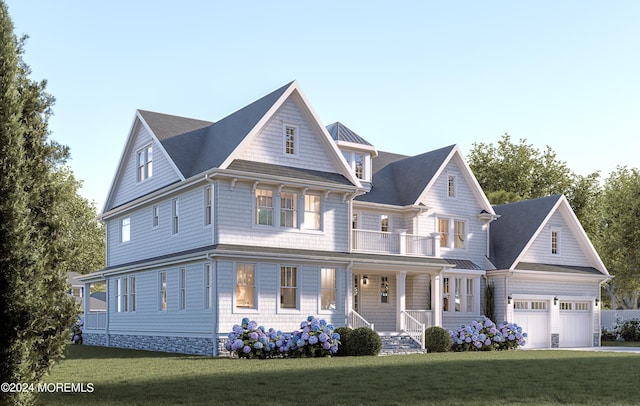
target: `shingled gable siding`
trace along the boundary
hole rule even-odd
[[[264,246],[282,248],[307,249],[348,252],[348,204],[342,201],[343,196],[335,193],[330,193],[326,200],[322,191],[316,191],[309,189],[307,193],[317,193],[321,195],[321,206],[323,214],[322,225],[322,231],[300,229],[296,228],[292,229],[281,227],[277,224],[273,226],[260,226],[255,224],[255,195],[252,183],[238,181],[232,191],[228,181],[221,181],[220,186],[217,190],[217,224],[219,236],[219,243]],[[274,193],[274,211],[278,210],[276,203],[278,185],[271,185],[260,183],[258,188],[271,188]],[[298,205],[299,211],[303,209],[302,189],[292,189],[298,193]]]
[[[187,190],[178,196],[180,204],[179,234],[172,234],[172,207],[171,202],[175,195],[159,202],[150,203],[127,214],[131,219],[131,240],[126,243],[120,243],[119,226],[120,217],[108,221],[107,233],[108,243],[108,266],[114,266],[173,253],[206,246],[213,244],[212,226],[204,226],[204,185]],[[157,227],[153,227],[153,215],[152,211],[155,204],[159,206],[159,223]]]
[[[152,137],[147,130],[139,124],[132,149],[122,158],[126,161],[123,170],[118,174],[121,176],[119,184],[116,187],[112,207],[116,207],[179,180],[179,176],[169,162],[161,152],[158,144],[154,142],[153,145],[152,176],[139,183],[137,177],[137,151],[152,142]]]
[[[296,103],[289,98],[283,104],[245,151],[239,159],[317,170],[327,172],[337,172],[336,168],[327,149],[318,138],[319,135],[314,132],[309,124],[305,115],[303,115]],[[284,128],[286,124],[297,126],[298,132],[295,142],[296,156],[284,154]]]
[[[556,211],[549,220],[547,224],[542,230],[530,248],[526,252],[521,261],[526,262],[542,263],[566,265],[581,266],[591,266],[560,212]],[[551,254],[551,229],[560,230],[560,235],[559,254]]]
[[[441,249],[441,257],[446,258],[465,259],[473,261],[478,264],[483,264],[486,253],[486,232],[483,222],[477,218],[482,209],[481,204],[472,190],[472,186],[467,183],[461,170],[453,159],[451,160],[435,182],[428,194],[422,203],[431,209],[427,212],[420,215],[418,223],[419,234],[428,234],[437,231],[437,217],[443,217],[454,219],[467,219],[466,228],[467,238],[465,249]],[[448,175],[456,176],[457,181],[456,198],[448,197]]]
[[[344,325],[344,298],[345,268],[336,267],[332,264],[301,264],[283,259],[278,262],[231,260],[221,260],[217,261],[219,302],[219,320],[218,333],[220,338],[225,337],[231,330],[234,324],[238,324],[245,316],[267,328],[271,327],[284,331],[292,331],[298,329],[301,322],[309,315],[317,315],[336,326]],[[236,263],[255,263],[256,277],[257,310],[252,309],[248,310],[233,308],[233,298],[235,290],[236,270]],[[298,288],[301,289],[300,296],[299,310],[278,311],[279,289],[279,278],[280,266],[298,266]],[[319,313],[318,304],[320,293],[320,270],[323,266],[336,268],[337,288],[337,309],[332,312],[325,312]]]
[[[136,312],[117,312],[116,284],[119,277],[109,278],[109,332],[112,336],[119,336],[118,340],[112,342],[111,346],[126,346],[132,348],[153,348],[154,343],[163,341],[162,337],[178,336],[191,338],[198,342],[204,340],[212,340],[214,336],[215,316],[213,309],[205,309],[204,302],[204,261],[157,268],[135,273],[136,279]],[[161,270],[167,272],[167,311],[159,311],[159,274]],[[182,266],[186,268],[186,310],[179,310],[179,270]],[[126,339],[132,336],[144,336],[150,338]],[[168,348],[157,347],[161,351],[173,351]],[[140,345],[136,345],[134,341],[140,341]]]

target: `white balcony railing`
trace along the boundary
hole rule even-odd
[[[427,256],[437,256],[439,239],[429,235],[423,235],[409,234],[403,231],[397,233],[374,231],[370,230],[354,229],[352,235],[352,247],[353,251],[404,255]]]

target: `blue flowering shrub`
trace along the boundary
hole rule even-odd
[[[522,328],[515,323],[503,322],[497,325],[488,318],[484,316],[473,321],[467,326],[463,325],[456,331],[450,330],[449,333],[452,339],[452,351],[480,351],[501,350],[516,349],[526,344],[527,333],[523,332]]]
[[[78,318],[74,324],[71,328],[71,342],[74,344],[82,344],[83,341],[82,336],[84,325],[83,319],[79,316]]]
[[[320,357],[327,356],[337,353],[340,342],[340,335],[334,331],[333,326],[310,315],[306,320],[300,324],[300,329],[290,333],[284,333],[272,328],[268,330],[247,318],[243,318],[241,325],[234,325],[232,331],[229,335],[225,344],[226,349],[240,358],[258,358],[263,359],[277,357]]]

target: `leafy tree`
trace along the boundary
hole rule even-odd
[[[488,198],[492,204],[501,204],[558,194],[564,194],[589,235],[594,233],[598,223],[598,219],[595,209],[600,189],[599,184],[599,173],[595,172],[586,176],[574,174],[549,146],[542,152],[522,138],[518,144],[512,142],[510,135],[504,134],[498,144],[474,143],[472,149],[467,157],[469,165]]]
[[[616,171],[612,172],[605,182],[602,201],[602,214],[603,218],[601,232],[596,244],[605,264],[614,278],[608,283],[606,288],[611,300],[611,308],[620,307],[637,309],[640,289],[640,238],[640,172],[637,168],[618,167]]]
[[[55,99],[46,92],[46,81],[36,82],[29,78],[30,70],[22,59],[24,38],[18,42],[13,33],[13,26],[5,4],[0,0],[0,142],[0,326],[0,382],[36,383],[46,374],[57,360],[61,359],[65,344],[69,339],[69,330],[78,310],[68,294],[67,271],[72,270],[88,271],[97,269],[104,257],[104,237],[95,217],[95,209],[77,194],[79,183],[64,164],[69,155],[69,149],[49,140],[48,120]],[[31,404],[34,400],[32,392],[4,393],[0,394],[0,404]]]

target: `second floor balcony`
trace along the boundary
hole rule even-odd
[[[390,254],[402,255],[436,257],[439,256],[439,245],[440,233],[435,233],[428,235],[409,234],[404,230],[400,230],[396,232],[386,232],[358,229],[352,230],[352,250],[356,252],[364,252]]]

